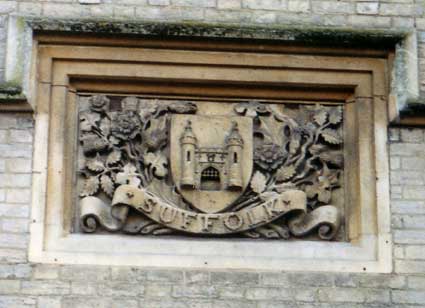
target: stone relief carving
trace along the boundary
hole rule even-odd
[[[206,236],[233,236],[254,238],[287,239],[307,236],[327,240],[333,239],[338,235],[342,219],[342,175],[344,166],[342,128],[343,112],[341,107],[306,104],[269,104],[257,102],[229,103],[156,99],[129,97],[122,98],[95,95],[81,98],[79,117],[79,176],[78,187],[80,194],[79,221],[83,232],[94,232],[100,230],[138,234],[162,235],[167,234]]]

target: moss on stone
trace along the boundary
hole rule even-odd
[[[294,27],[277,25],[265,26],[261,26],[225,24],[189,23],[190,22],[174,23],[163,22],[153,23],[142,23],[118,21],[98,20],[61,20],[36,18],[27,21],[35,31],[45,31],[87,33],[142,35],[161,37],[199,37],[223,39],[245,39],[274,40],[298,42],[309,44],[321,45],[358,46],[358,47],[365,46],[389,47],[402,40],[408,32],[377,29],[371,29],[369,30],[349,28],[339,29],[320,27],[304,26]]]

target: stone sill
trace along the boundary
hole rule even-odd
[[[22,92],[22,87],[8,83],[0,84],[0,112],[17,111],[28,112],[32,112],[33,109],[28,102],[26,97]]]

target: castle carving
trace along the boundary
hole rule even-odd
[[[230,130],[223,143],[223,147],[199,147],[197,138],[192,129],[191,121],[187,121],[184,131],[180,139],[182,165],[181,163],[181,180],[180,185],[182,189],[194,189],[215,191],[220,190],[240,190],[243,188],[242,172],[242,151],[244,146],[244,142],[239,132],[238,126],[237,122],[233,122]]]

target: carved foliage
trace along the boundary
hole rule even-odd
[[[248,211],[286,192],[296,190],[304,192],[307,200],[305,215],[309,215],[309,227],[299,216],[290,218],[283,216],[238,234],[254,238],[274,238],[287,239],[293,236],[304,236],[310,228],[318,228],[318,237],[330,240],[335,234],[338,226],[321,224],[322,213],[330,213],[337,215],[329,205],[333,199],[333,191],[341,185],[340,181],[344,162],[342,151],[343,147],[342,126],[343,115],[341,106],[305,105],[286,108],[286,105],[270,105],[257,102],[245,102],[233,105],[233,114],[252,118],[254,126],[253,132],[254,140],[254,169],[249,186],[227,210],[230,214],[244,210]],[[96,95],[88,98],[88,105],[79,112],[81,153],[84,163],[80,163],[80,172],[83,183],[80,193],[81,197],[95,196],[104,200],[105,204],[110,204],[118,187],[122,185],[130,185],[156,196],[172,207],[182,210],[197,211],[191,204],[184,200],[173,186],[170,172],[169,137],[170,118],[173,113],[197,113],[197,106],[194,102],[144,99],[133,97],[122,98],[117,107],[112,108],[110,99],[103,95]],[[108,211],[117,222],[116,227],[109,227],[108,230],[121,230],[128,233],[151,234],[168,234],[174,232],[164,224],[154,222],[147,216],[127,210],[116,215],[112,208]],[[99,224],[103,225],[100,216],[92,215]],[[324,207],[319,211],[315,210]]]

